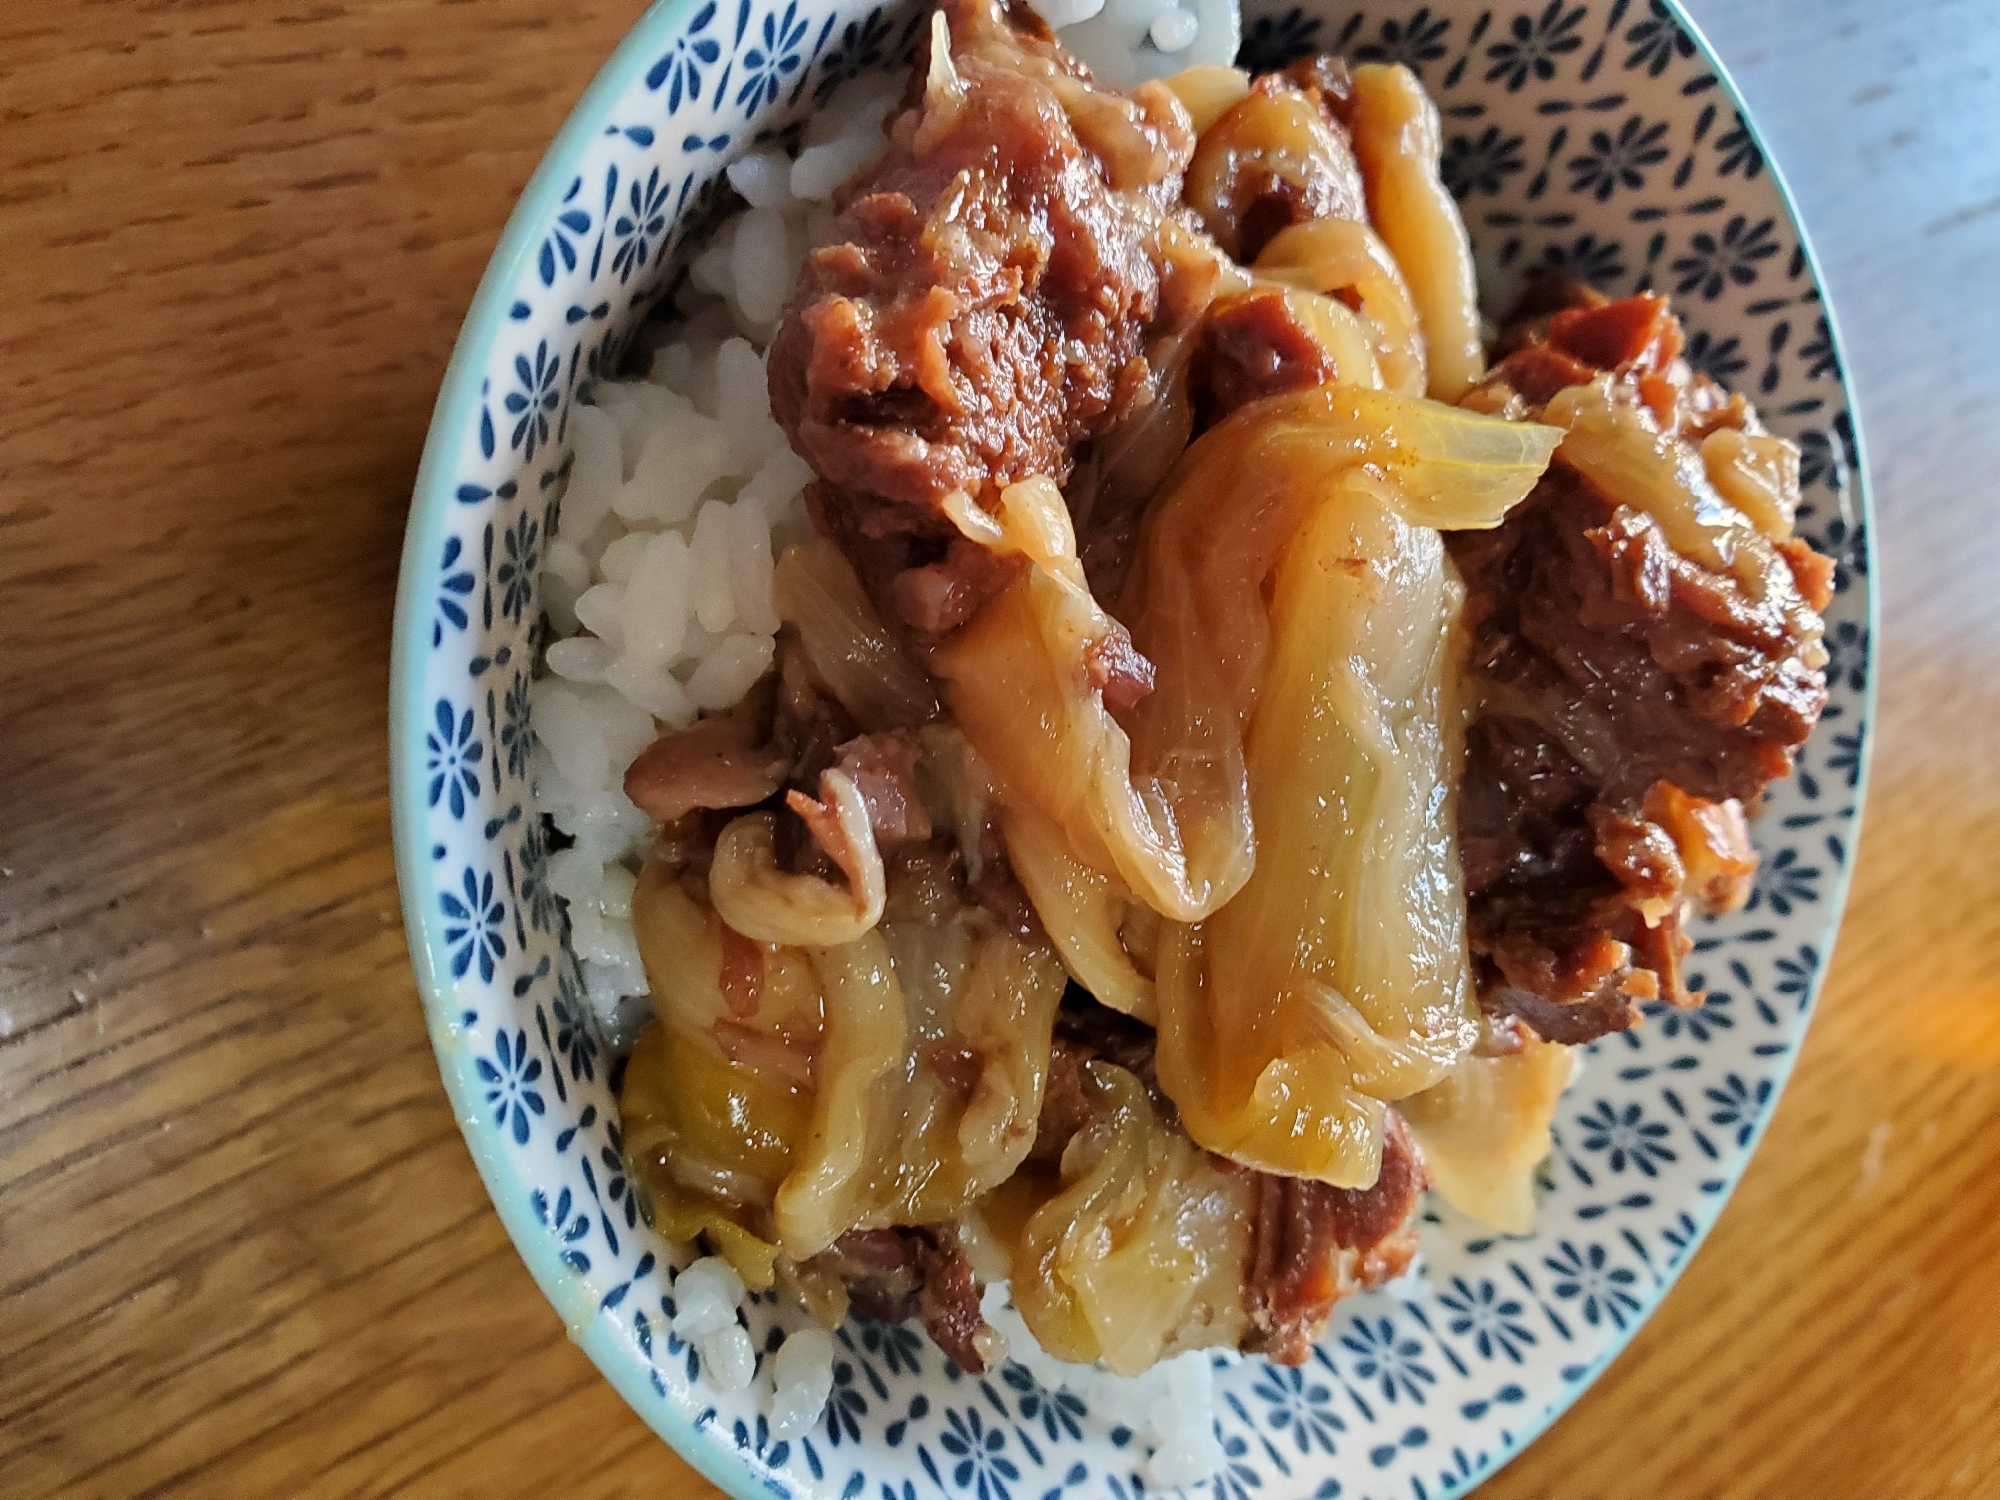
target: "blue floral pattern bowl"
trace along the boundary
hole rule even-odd
[[[1689,968],[1711,991],[1702,1011],[1659,1014],[1594,1046],[1561,1109],[1534,1235],[1500,1239],[1440,1206],[1426,1216],[1422,1289],[1350,1300],[1304,1369],[1251,1361],[1217,1372],[1224,1469],[1201,1489],[1217,1500],[1458,1496],[1529,1441],[1616,1355],[1692,1254],[1742,1172],[1798,1051],[1846,891],[1868,753],[1873,605],[1864,467],[1834,330],[1798,220],[1731,87],[1684,17],[1658,0],[1392,6],[1250,0],[1243,61],[1265,69],[1317,49],[1409,63],[1438,96],[1445,115],[1445,163],[1495,299],[1530,265],[1560,265],[1612,293],[1650,286],[1675,295],[1695,365],[1748,395],[1803,451],[1801,530],[1840,562],[1828,627],[1832,697],[1822,723],[1754,828],[1763,863],[1747,909],[1703,927]],[[1010,1364],[986,1379],[959,1375],[913,1329],[843,1329],[833,1397],[819,1427],[796,1441],[773,1441],[750,1393],[715,1394],[668,1326],[675,1307],[670,1263],[624,1176],[611,1058],[581,994],[528,785],[528,681],[538,643],[538,573],[567,459],[566,419],[668,288],[685,239],[714,203],[725,163],[802,116],[848,77],[907,61],[920,12],[861,0],[665,0],[646,14],[581,101],[522,198],[483,281],[447,372],[414,496],[397,604],[391,731],[396,845],[410,944],[444,1080],[481,1174],[521,1254],[572,1334],[646,1421],[729,1493],[900,1500],[939,1495],[994,1500],[1145,1494],[1134,1437]],[[788,1312],[753,1304],[752,1336],[767,1349]]]

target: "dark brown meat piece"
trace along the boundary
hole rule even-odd
[[[1130,708],[1152,691],[1155,684],[1155,665],[1135,648],[1124,626],[1114,621],[1111,630],[1090,643],[1084,652],[1086,677],[1091,687],[1100,691],[1107,707],[1116,712]]]
[[[854,1310],[865,1319],[895,1324],[920,1317],[927,1332],[959,1369],[977,1376],[988,1370],[979,1335],[992,1333],[980,1310],[981,1288],[955,1230],[949,1225],[850,1231],[814,1261],[815,1268],[829,1272],[846,1287]]]
[[[869,820],[879,846],[885,848],[930,839],[933,827],[917,785],[917,766],[921,751],[916,735],[906,730],[857,737],[837,746],[834,769],[846,775],[854,785],[868,811]]]
[[[1523,1021],[1548,1040],[1575,1044],[1636,1023],[1642,1002],[1696,1003],[1680,975],[1689,915],[1739,906],[1754,866],[1741,809],[1784,774],[1827,700],[1823,671],[1806,665],[1806,644],[1776,609],[1753,598],[1740,581],[1676,553],[1652,517],[1599,492],[1564,465],[1560,455],[1534,491],[1493,531],[1448,533],[1446,542],[1468,586],[1466,613],[1479,708],[1468,735],[1459,817],[1473,951],[1484,1008]],[[1472,403],[1492,407],[1499,392],[1534,412],[1561,388],[1613,369],[1671,430],[1694,436],[1724,420],[1755,421],[1739,400],[1704,391],[1679,358],[1680,328],[1658,297],[1609,302],[1584,288],[1542,283],[1500,343],[1508,352]],[[1779,553],[1812,608],[1825,607],[1828,570],[1802,541]]]
[[[663,735],[639,754],[627,769],[623,784],[627,797],[657,823],[673,823],[694,810],[749,807],[766,799],[783,785],[788,760],[765,739],[771,709],[768,695],[755,695],[737,710],[702,719],[685,729]]]
[[[1400,1116],[1389,1110],[1378,1181],[1368,1189],[1339,1189],[1314,1181],[1257,1173],[1257,1205],[1246,1299],[1253,1332],[1244,1347],[1283,1365],[1304,1364],[1335,1303],[1352,1292],[1378,1286],[1405,1271],[1416,1250],[1415,1213],[1428,1180],[1422,1157]]]
[[[1297,321],[1281,288],[1266,285],[1216,300],[1202,324],[1199,346],[1190,369],[1190,390],[1195,402],[1197,430],[1204,430],[1251,401],[1330,381],[1337,372],[1323,345]]]
[[[940,9],[951,30],[951,62],[920,57],[908,106],[887,123],[887,153],[844,193],[835,229],[810,255],[769,358],[772,409],[796,448],[827,483],[915,515],[877,517],[867,529],[880,536],[913,526],[934,536],[937,503],[952,490],[980,493],[1035,474],[1066,480],[1075,446],[1112,420],[1146,387],[1143,339],[1159,308],[1160,282],[1153,243],[1194,143],[1185,111],[1163,86],[1144,86],[1128,96],[1097,88],[1025,6],[1004,7],[995,0],[946,0]]]

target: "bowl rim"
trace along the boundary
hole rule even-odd
[[[576,1295],[582,1277],[561,1262],[556,1242],[532,1213],[526,1186],[479,1116],[478,1083],[452,1008],[447,952],[427,862],[420,858],[425,810],[416,753],[426,707],[423,672],[429,603],[424,581],[450,513],[460,440],[477,418],[483,362],[507,323],[511,291],[538,251],[542,232],[613,106],[643,77],[664,39],[709,0],[654,0],[598,70],[544,153],[505,223],[469,306],[440,385],[412,493],[394,605],[388,703],[390,805],[393,849],[408,949],[441,1079],[482,1183],[522,1262],[575,1341],[638,1417],[696,1470],[736,1500],[767,1496],[770,1487],[728,1447],[653,1392],[647,1376],[592,1299]],[[1794,231],[1825,317],[1853,439],[1852,495],[1863,542],[1868,671],[1863,696],[1850,855],[1832,886],[1818,945],[1819,958],[1793,1033],[1801,1041],[1809,1029],[1831,962],[1851,886],[1866,807],[1879,694],[1880,614],[1874,505],[1862,419],[1835,308],[1798,202],[1733,76],[1680,0],[1662,1],[1744,121]],[[1551,1400],[1513,1434],[1474,1483],[1483,1482],[1529,1447],[1589,1389],[1669,1295],[1733,1196],[1761,1143],[1803,1048],[1795,1044],[1777,1061],[1771,1091],[1721,1192],[1704,1197],[1687,1253],[1664,1275],[1641,1310],[1575,1380],[1564,1381]]]

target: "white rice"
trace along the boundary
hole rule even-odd
[[[621,789],[625,769],[659,733],[736,703],[772,663],[778,621],[771,592],[776,552],[808,532],[801,494],[812,476],[769,414],[764,353],[833,190],[881,148],[880,124],[900,92],[899,81],[877,75],[846,86],[808,123],[797,159],[775,150],[744,157],[726,172],[749,205],[716,226],[676,298],[672,325],[645,333],[650,363],[645,379],[603,382],[570,415],[567,437],[573,455],[556,534],[547,548],[541,580],[553,636],[530,697],[537,742],[531,771],[539,806],[575,844],[552,858],[549,884],[566,905],[590,1003],[620,1044],[645,1020],[648,985],[629,922],[629,898],[650,825]]]
[[[629,911],[651,824],[622,791],[625,768],[659,734],[736,703],[772,663],[779,621],[772,602],[773,557],[810,530],[801,499],[812,470],[790,450],[768,407],[764,356],[809,244],[827,223],[833,191],[881,149],[880,123],[901,93],[900,80],[874,76],[847,85],[807,122],[795,157],[772,149],[738,159],[726,176],[748,205],[720,223],[691,262],[667,328],[646,331],[651,356],[645,379],[601,382],[568,419],[573,461],[540,581],[553,635],[530,697],[536,742],[530,771],[538,806],[573,843],[549,859],[549,886],[565,905],[589,1001],[617,1048],[629,1044],[648,1018],[648,985]],[[1146,1483],[1171,1488],[1204,1480],[1222,1462],[1213,1427],[1212,1367],[1234,1357],[1191,1353],[1129,1380],[1043,1354],[996,1283],[987,1290],[988,1314],[1018,1360],[1050,1390],[1070,1389],[1142,1443]],[[814,1326],[792,1332],[762,1368],[739,1314],[745,1287],[726,1261],[711,1255],[678,1274],[673,1332],[694,1346],[706,1377],[719,1391],[742,1391],[761,1378],[773,1438],[799,1437],[817,1421],[832,1387],[833,1338]],[[1126,84],[1236,51],[1232,0],[1110,0],[1110,11],[1066,40],[1125,48],[1125,63],[1104,71]],[[1105,12],[1104,0],[1044,0],[1045,14],[1081,18]],[[1210,25],[1215,5],[1228,12],[1225,24]]]
[[[1009,1357],[1029,1371],[1045,1391],[1067,1390],[1082,1399],[1094,1417],[1130,1429],[1145,1453],[1139,1473],[1148,1486],[1170,1489],[1195,1484],[1215,1473],[1224,1457],[1214,1426],[1214,1370],[1236,1362],[1239,1357],[1230,1351],[1196,1350],[1161,1362],[1136,1377],[1119,1376],[1101,1368],[1060,1361],[1041,1349],[1012,1305],[1005,1282],[989,1283],[982,1297],[982,1314],[1008,1341]]]

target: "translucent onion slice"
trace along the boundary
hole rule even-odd
[[[1061,1360],[1102,1363],[1118,1374],[1137,1375],[1166,1357],[1197,1347],[1237,1347],[1246,1329],[1243,1294],[1254,1214],[1254,1184],[1249,1175],[1224,1168],[1156,1115],[1143,1083],[1123,1069],[1094,1061],[1086,1066],[1085,1088],[1092,1121],[1071,1143],[1062,1163],[1062,1188],[1029,1215],[1012,1256],[1014,1302],[1042,1348]]]
[[[1440,178],[1442,136],[1439,110],[1410,70],[1402,65],[1364,64],[1352,70],[1355,94],[1351,127],[1354,152],[1364,179],[1370,215],[1408,284],[1422,325],[1426,353],[1428,394],[1442,401],[1456,401],[1481,378],[1485,366],[1479,333],[1477,296],[1470,242],[1455,204]]]
[[[1397,1107],[1419,1141],[1435,1187],[1454,1208],[1503,1233],[1524,1235],[1534,1227],[1534,1171],[1552,1148],[1550,1126],[1558,1100],[1570,1080],[1574,1060],[1569,1048],[1531,1038],[1520,1052],[1500,1057],[1467,1056],[1447,1077],[1428,1090],[1400,1101]]]
[[[1271,635],[1264,581],[1303,517],[1350,471],[1365,466],[1391,478],[1406,518],[1423,526],[1494,526],[1540,474],[1561,434],[1360,387],[1327,385],[1254,402],[1211,431],[1183,457],[1147,518],[1120,614],[1156,671],[1155,689],[1123,716],[1113,716],[1090,681],[1088,660],[1119,628],[1085,587],[1065,506],[1045,479],[1010,486],[992,513],[960,495],[946,507],[966,536],[1029,565],[934,655],[956,722],[990,768],[1009,805],[1030,808],[1061,831],[1075,861],[1119,880],[1154,911],[1179,921],[1199,921],[1240,890],[1256,860],[1241,742],[1263,675]]]
[[[1102,1004],[1151,1024],[1156,1020],[1153,981],[1136,966],[1121,936],[1132,894],[1116,876],[1100,872],[1073,858],[1059,828],[1029,807],[1009,810],[1003,826],[1009,862],[1070,975]]]
[[[1197,1142],[1247,1165],[1350,1187],[1368,1186],[1378,1174],[1383,1103],[1433,1085],[1460,1060],[1477,1035],[1455,827],[1454,784],[1459,741],[1455,684],[1464,645],[1455,628],[1464,593],[1435,530],[1409,522],[1392,486],[1351,470],[1309,515],[1280,563],[1271,613],[1275,644],[1247,742],[1258,867],[1239,895],[1200,926],[1198,945],[1183,941],[1159,975],[1159,1077]]]
[[[846,774],[829,770],[820,781],[827,805],[801,801],[829,831],[830,851],[849,879],[845,889],[812,875],[787,873],[776,865],[774,814],[759,811],[736,819],[725,828],[716,845],[709,875],[710,897],[725,922],[737,932],[758,942],[807,947],[835,946],[857,940],[880,922],[885,900],[887,879],[864,801]]]
[[[927,676],[903,652],[876,615],[850,565],[834,545],[818,538],[787,549],[777,563],[774,579],[774,601],[781,619],[797,628],[811,666],[866,733],[924,724],[936,718],[941,710]]]

